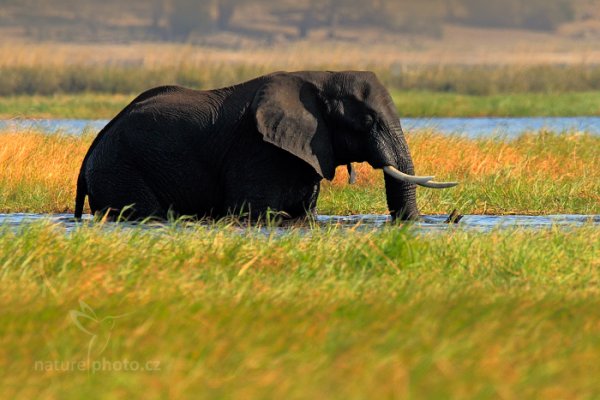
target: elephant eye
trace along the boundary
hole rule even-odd
[[[363,122],[366,129],[369,130],[373,127],[375,121],[373,117],[369,114],[366,114],[365,118],[364,116],[364,120]]]
[[[333,101],[330,103],[330,107],[329,112],[335,115],[340,117],[344,115],[344,105],[342,101]]]

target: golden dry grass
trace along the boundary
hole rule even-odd
[[[428,39],[416,42],[397,36],[372,38],[371,42],[349,41],[303,41],[264,45],[241,45],[228,48],[183,44],[150,43],[104,44],[27,43],[6,41],[0,44],[0,95],[75,93],[92,92],[131,94],[162,84],[177,84],[197,88],[211,88],[229,85],[279,70],[374,70],[389,88],[477,94],[524,92],[546,92],[592,91],[600,89],[600,48],[594,40],[580,40],[548,34],[514,31],[483,30],[449,27],[442,40]]]
[[[76,180],[81,162],[91,142],[91,136],[84,139],[78,137],[57,135],[53,136],[35,133],[2,133],[0,137],[0,192],[4,200],[1,208],[6,212],[27,211],[27,201],[35,203],[41,194],[44,204],[43,209],[48,212],[63,212],[72,209],[71,203],[74,198]],[[21,206],[11,204],[11,200],[26,203]]]
[[[600,179],[600,153],[588,148],[588,141],[583,136],[573,135],[559,139],[568,147],[559,150],[553,147],[557,143],[549,143],[549,148],[544,150],[540,137],[535,134],[524,135],[516,141],[506,141],[490,139],[473,140],[466,138],[445,136],[431,132],[408,135],[408,141],[418,174],[435,173],[440,179],[457,178],[463,181],[476,181],[486,176],[493,175],[504,169],[510,169],[512,177],[529,184],[537,180],[551,180],[555,182],[581,177],[589,178],[590,187],[596,179]],[[358,186],[371,186],[380,182],[380,173],[374,170],[366,163],[356,164]],[[343,185],[349,179],[345,168],[339,167],[332,185]],[[555,136],[549,134],[548,138],[551,142],[557,140]],[[594,196],[600,200],[600,195]]]
[[[600,144],[600,138],[582,134],[558,135],[546,132],[526,134],[513,141],[486,139],[473,140],[456,137],[449,137],[433,133],[422,132],[407,136],[418,175],[435,175],[436,179],[444,181],[457,180],[461,183],[458,187],[448,190],[435,190],[419,189],[417,193],[420,211],[425,214],[445,213],[455,209],[467,214],[556,214],[565,213],[600,214],[600,155],[596,150]],[[367,165],[357,165],[358,177],[357,187],[353,190],[344,185],[347,180],[347,172],[340,168],[332,185],[325,183],[320,210],[326,213],[385,213],[387,208],[382,194],[384,189],[380,171],[374,171]]]

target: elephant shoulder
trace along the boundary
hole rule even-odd
[[[151,99],[163,96],[181,93],[191,92],[192,90],[180,86],[172,85],[165,85],[149,89],[137,96],[129,105],[134,105]]]
[[[151,89],[141,94],[130,103],[130,111],[134,111],[139,112],[149,108],[152,109],[161,108],[168,109],[169,107],[173,107],[181,109],[187,106],[196,103],[201,97],[205,96],[205,92],[191,89],[179,86],[163,86]]]

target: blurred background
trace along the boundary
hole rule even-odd
[[[246,41],[258,44],[309,39],[325,39],[358,42],[367,42],[390,39],[389,35],[411,35],[440,39],[444,37],[449,26],[553,32],[562,37],[583,39],[600,38],[600,3],[595,0],[340,0],[208,0],[201,1],[187,0],[56,0],[50,1],[28,0],[2,0],[0,18],[3,36],[30,40],[84,42],[172,41],[234,46]]]
[[[387,84],[397,88],[476,94],[512,92],[584,91],[600,88],[600,0],[241,0],[101,0],[0,0],[0,95],[94,92],[131,93],[159,84],[174,83],[201,88],[225,85],[275,70],[316,69],[373,69]]]

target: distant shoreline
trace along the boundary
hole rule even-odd
[[[473,95],[437,92],[401,90],[392,89],[392,96],[401,118],[464,117],[557,117],[600,116],[600,90],[588,92],[543,93],[527,93],[484,95]],[[138,94],[112,94],[82,93],[80,94],[60,94],[44,96],[40,95],[0,96],[0,119],[27,118],[109,119],[129,103]]]

